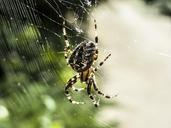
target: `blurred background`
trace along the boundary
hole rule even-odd
[[[163,127],[167,128],[171,127],[170,121],[171,117],[170,85],[171,81],[170,77],[171,73],[171,35],[171,24],[170,20],[171,12],[171,0],[40,0],[0,0],[0,128],[131,128],[159,128]],[[95,109],[85,90],[81,93],[76,92],[72,92],[72,96],[77,100],[86,102],[86,105],[74,105],[68,102],[64,94],[64,85],[75,73],[71,68],[67,66],[63,53],[64,45],[64,40],[62,34],[62,21],[66,21],[66,28],[68,37],[73,48],[83,40],[94,40],[95,35],[93,19],[97,20],[97,31],[99,38],[99,57],[96,65],[110,53],[113,54],[99,70],[96,74],[97,84],[104,93],[118,96],[108,101],[100,96],[100,106]],[[81,87],[86,87],[79,82],[74,86]]]

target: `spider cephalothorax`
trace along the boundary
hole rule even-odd
[[[78,44],[74,50],[72,51],[70,48],[69,42],[66,33],[65,24],[65,20],[63,23],[63,34],[65,41],[65,46],[64,50],[65,54],[65,58],[67,62],[72,68],[72,69],[76,71],[77,73],[74,77],[70,78],[65,87],[65,93],[69,101],[74,104],[84,104],[84,102],[79,102],[72,100],[71,95],[70,97],[69,89],[71,88],[76,91],[81,91],[85,89],[87,89],[87,92],[89,96],[92,100],[95,106],[97,107],[99,103],[99,99],[97,102],[96,100],[94,96],[94,95],[91,94],[91,86],[93,86],[95,90],[99,94],[105,97],[106,98],[111,98],[110,96],[106,95],[100,91],[99,90],[96,85],[95,77],[94,73],[97,71],[98,67],[92,67],[96,59],[97,61],[98,55],[98,47],[97,49],[98,37],[96,32],[95,38],[95,42],[89,41],[86,40]],[[78,89],[73,86],[77,81],[79,79],[81,80],[79,81],[86,83],[86,88],[80,88]],[[103,65],[104,62],[108,59],[111,54],[109,54],[103,61],[99,63],[99,66]],[[95,26],[95,32],[97,28],[96,21],[96,20],[94,20]]]

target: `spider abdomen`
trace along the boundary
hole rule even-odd
[[[90,41],[84,41],[82,42],[74,49],[72,54],[71,55],[69,59],[69,63],[74,70],[78,72],[81,72],[86,70],[90,68],[93,63],[95,54],[96,54],[97,49],[94,43]]]

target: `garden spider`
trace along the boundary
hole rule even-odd
[[[68,41],[65,25],[65,20],[63,23],[63,34],[65,42],[64,55],[67,62],[67,64],[71,66],[73,70],[77,72],[77,74],[71,78],[69,80],[66,84],[65,89],[65,94],[70,102],[74,104],[84,104],[84,102],[79,102],[72,100],[72,98],[69,92],[69,90],[70,88],[74,90],[75,91],[81,91],[85,89],[87,89],[87,92],[95,107],[98,107],[99,103],[99,99],[97,102],[96,100],[94,96],[94,95],[91,94],[91,88],[92,84],[95,90],[98,94],[103,96],[106,98],[110,99],[112,97],[107,95],[106,95],[100,91],[96,85],[95,77],[94,73],[98,70],[99,66],[102,66],[105,61],[112,55],[110,53],[103,61],[98,64],[100,65],[94,68],[93,65],[96,60],[97,60],[98,56],[98,52],[97,43],[98,45],[97,27],[96,20],[94,20],[95,34],[95,42],[85,40],[76,46],[76,48],[72,51],[70,48],[69,39]],[[73,86],[77,81],[79,79],[81,80],[79,81],[86,83],[87,87],[85,88],[80,88],[78,89]]]

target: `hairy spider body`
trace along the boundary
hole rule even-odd
[[[68,62],[73,69],[77,72],[81,72],[85,71],[91,67],[93,63],[96,58],[96,53],[97,49],[95,44],[93,42],[89,41],[84,41],[80,43],[73,51],[70,57],[69,58],[69,62]]]
[[[91,89],[92,85],[94,89],[99,95],[106,97],[104,98],[111,98],[111,96],[106,95],[99,90],[97,86],[94,73],[97,71],[98,67],[93,67],[95,60],[97,60],[98,56],[98,47],[97,49],[98,37],[96,32],[95,38],[95,42],[85,40],[77,45],[75,49],[73,50],[70,49],[69,41],[67,37],[65,26],[65,20],[63,23],[63,34],[65,42],[64,55],[67,62],[72,68],[73,70],[77,72],[77,74],[71,78],[69,80],[66,84],[65,87],[65,95],[66,95],[68,100],[73,104],[84,104],[84,102],[80,102],[72,100],[72,98],[69,92],[69,89],[73,89],[75,91],[81,91],[87,89],[87,93],[90,98],[93,102],[93,104],[97,107],[99,104],[99,100],[96,100],[94,96],[94,95],[91,94]],[[75,88],[73,85],[78,81],[76,80],[80,79],[80,81],[85,83],[87,86],[84,88]],[[103,61],[99,63],[99,66],[102,66],[107,59],[112,55],[110,53]],[[96,20],[94,20],[95,25],[95,32],[97,28],[96,21]]]

